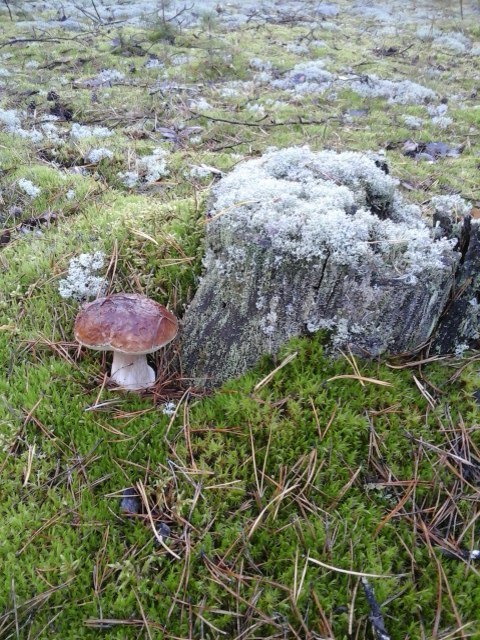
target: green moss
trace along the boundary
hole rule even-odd
[[[421,483],[442,480],[446,492],[457,480],[447,469],[439,477],[428,449],[418,461],[416,439],[444,447],[444,436],[438,427],[441,410],[426,416],[426,404],[407,370],[394,371],[382,365],[359,363],[363,374],[391,383],[392,387],[361,386],[355,380],[329,378],[352,371],[344,360],[333,361],[322,355],[321,339],[295,340],[280,357],[295,349],[297,357],[258,392],[252,388],[273,367],[269,361],[237,383],[230,383],[212,397],[192,402],[189,414],[190,444],[185,443],[182,411],[167,433],[168,418],[153,407],[145,413],[150,404],[132,396],[120,397],[121,405],[106,412],[84,412],[95,401],[97,390],[85,391],[84,360],[78,370],[54,354],[34,355],[31,350],[12,366],[11,381],[0,392],[10,402],[4,404],[5,418],[15,421],[39,403],[5,461],[4,493],[16,498],[2,503],[2,545],[5,556],[4,609],[8,610],[12,576],[18,604],[70,579],[71,583],[55,592],[30,624],[35,631],[60,607],[62,612],[51,627],[51,637],[89,637],[87,629],[72,631],[75,620],[103,616],[121,619],[139,616],[137,593],[151,623],[165,624],[168,609],[174,610],[165,630],[176,635],[186,634],[188,617],[174,597],[187,562],[190,573],[185,593],[195,609],[203,601],[205,619],[229,634],[233,633],[234,618],[213,611],[246,611],[246,603],[254,596],[262,618],[278,622],[279,614],[300,633],[299,620],[292,610],[290,594],[308,556],[339,568],[384,574],[406,574],[404,578],[375,580],[377,597],[382,601],[402,591],[384,610],[399,622],[393,637],[415,631],[411,613],[417,608],[426,626],[433,624],[438,576],[421,535],[415,536],[408,518],[394,519],[373,535],[385,515],[396,506],[402,492],[391,487],[371,487],[380,468],[389,469],[396,480],[418,479],[417,501],[433,507],[440,487],[421,487]],[[313,590],[340,638],[346,633],[348,622],[341,609],[349,604],[349,577],[308,564],[303,590],[296,599],[299,612],[309,613],[309,628],[317,629],[321,619],[314,605]],[[162,548],[155,549],[148,525],[141,517],[128,518],[119,512],[118,491],[142,479],[152,502],[158,505],[173,533],[169,544],[181,560],[171,561]],[[474,622],[477,605],[473,574],[466,574],[458,562],[440,557],[463,620]],[[468,390],[475,369],[471,366],[439,406],[445,406],[453,393],[458,393],[456,411],[466,414],[474,409]],[[424,371],[427,378],[443,388],[451,371],[437,364]],[[95,594],[91,575],[97,561],[103,577],[100,593]],[[28,449],[35,448],[28,485],[22,486]],[[472,517],[472,502],[466,499],[457,503],[465,523]],[[412,578],[408,547],[412,549],[423,572]],[[445,628],[454,622],[447,597],[441,614]],[[357,617],[367,612],[363,597],[356,604]],[[263,622],[262,634],[271,633],[275,625]],[[370,447],[373,432],[381,457]],[[97,357],[90,359],[89,371],[99,366]],[[469,598],[460,597],[466,587],[471,589]],[[111,637],[126,637],[120,628]],[[283,500],[275,500],[281,490],[286,490]],[[111,425],[124,434],[111,434]]]

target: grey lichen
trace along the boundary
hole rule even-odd
[[[406,104],[422,104],[437,98],[434,91],[424,86],[409,80],[394,81],[387,79],[382,79],[373,74],[358,77],[351,82],[351,89],[360,95],[366,98],[387,98],[389,103]]]
[[[227,273],[234,271],[245,259],[245,249],[234,240],[247,232],[261,237],[277,253],[277,263],[292,258],[309,261],[327,257],[337,265],[355,268],[368,259],[380,269],[387,267],[395,271],[397,278],[415,283],[417,274],[444,268],[444,253],[451,249],[452,241],[444,239],[435,243],[418,207],[405,203],[396,190],[397,181],[378,167],[371,156],[354,152],[337,153],[333,151],[312,152],[306,147],[295,147],[282,150],[271,150],[262,157],[240,165],[216,186],[210,215],[215,219],[208,228],[221,236],[227,255],[222,257],[222,268]],[[206,254],[207,271],[218,258],[214,249]]]

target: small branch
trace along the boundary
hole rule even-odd
[[[79,6],[75,5],[74,5],[77,10],[81,12],[84,16],[91,20],[96,24],[101,25],[103,24],[102,20],[97,17],[96,17],[85,9]],[[95,4],[94,6],[95,10],[96,10]],[[98,17],[98,11],[97,13],[96,11],[97,15]]]
[[[13,22],[13,18],[10,7],[8,1],[9,0],[3,0],[5,5],[6,5],[9,15],[11,21]]]
[[[257,121],[258,122],[249,122],[229,119],[212,116],[202,113],[190,111],[195,117],[203,117],[212,121],[245,126],[263,128],[269,128],[282,126],[303,125],[319,125],[326,124],[328,121],[338,119],[338,116],[333,116],[320,120],[303,120],[301,116],[299,116],[298,120],[294,120],[281,122],[275,122],[265,123]]]
[[[383,618],[380,607],[375,597],[374,591],[365,577],[361,577],[361,581],[370,610],[369,618],[373,628],[377,640],[390,640],[390,636],[385,627]]]
[[[80,44],[85,47],[87,46],[80,40],[80,36],[86,34],[79,34],[79,36],[71,37],[63,37],[59,36],[55,37],[45,36],[47,37],[42,36],[26,38],[12,38],[6,41],[0,43],[0,48],[17,44],[31,43],[36,42],[43,42],[60,43],[65,41],[70,42],[75,42],[76,44]]]
[[[100,23],[103,24],[103,21],[99,13],[95,4],[94,0],[91,0],[91,3]]]

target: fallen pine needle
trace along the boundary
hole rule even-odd
[[[286,357],[279,365],[264,378],[254,387],[254,391],[258,391],[262,387],[268,383],[273,378],[275,374],[295,358],[298,354],[298,352],[294,352]]]
[[[432,362],[444,360],[448,358],[448,356],[432,356],[432,357],[410,362],[400,365],[394,365],[390,363],[385,363],[388,368],[399,370],[407,368],[411,368],[416,367],[420,365]]]
[[[28,446],[27,464],[26,469],[24,475],[24,479],[23,486],[25,487],[28,483],[32,468],[33,460],[34,458],[36,445],[34,444]]]
[[[157,246],[160,246],[156,239],[153,238],[153,237],[146,233],[138,229],[135,229],[131,227],[126,228],[134,234],[153,243]]]
[[[309,561],[314,564],[333,571],[341,573],[363,577],[372,578],[396,578],[405,577],[410,574],[399,574],[395,575],[385,574],[382,575],[378,574],[373,574],[348,570],[343,569],[332,566],[310,557]]]
[[[272,505],[282,499],[288,494],[297,488],[300,484],[295,484],[295,485],[285,490],[280,494],[273,498],[260,513],[256,519],[249,532],[246,539],[250,539],[257,527],[261,521],[264,515]]]
[[[354,374],[344,374],[342,375],[338,375],[328,379],[327,382],[333,381],[339,379],[354,379],[360,382],[366,382],[383,386],[393,386],[392,384],[384,381],[379,380],[372,378],[361,376]]]

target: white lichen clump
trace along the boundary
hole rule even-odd
[[[204,98],[202,97],[198,97],[200,98],[190,101],[190,107],[192,110],[201,111],[205,111],[213,108],[212,107],[211,104]]]
[[[139,174],[135,171],[127,171],[125,172],[118,172],[117,176],[127,188],[134,188],[138,183],[140,179]]]
[[[448,110],[448,105],[444,103],[442,103],[438,105],[427,105],[427,107],[426,108],[430,116],[435,117],[445,116]]]
[[[22,191],[32,199],[36,198],[41,192],[41,188],[33,184],[30,180],[26,179],[19,179],[17,184]]]
[[[432,197],[431,203],[436,213],[442,215],[447,215],[452,221],[456,222],[457,220],[466,216],[471,212],[472,206],[469,202],[465,201],[459,194],[453,194],[455,195],[437,196]]]
[[[168,156],[168,152],[161,148],[155,148],[151,155],[145,156],[137,161],[137,170],[144,178],[145,182],[152,183],[157,181],[168,174],[168,170],[166,165],[166,161]]]
[[[266,72],[271,71],[272,67],[272,65],[271,61],[260,59],[262,58],[254,57],[256,58],[251,58],[249,62],[249,66],[253,69],[257,71],[261,71]]]
[[[171,401],[167,401],[169,402],[164,403],[162,409],[162,413],[167,416],[170,417],[175,414],[176,410],[176,406],[175,402]]]
[[[59,281],[59,292],[61,297],[65,299],[73,299],[78,301],[82,301],[99,296],[104,293],[105,285],[105,279],[95,274],[104,267],[105,257],[104,253],[99,250],[92,254],[84,253],[70,260],[67,277]]]
[[[156,69],[165,67],[164,63],[157,58],[156,57],[152,57],[145,63],[144,67],[147,69]]]
[[[335,78],[333,74],[328,71],[324,68],[326,62],[318,59],[310,61],[299,63],[281,79],[272,81],[272,86],[279,89],[288,90],[298,93],[304,94],[311,93],[322,93],[330,87]]]
[[[435,99],[436,95],[434,91],[424,86],[409,80],[395,81],[382,79],[373,74],[366,76],[361,76],[353,80],[350,85],[351,89],[363,97],[370,98],[387,98],[389,103],[406,104],[422,104],[430,100]]]
[[[79,139],[89,138],[93,137],[102,138],[112,136],[114,132],[106,127],[100,126],[93,126],[81,125],[77,123],[74,123],[71,128],[70,134],[72,138]]]
[[[189,176],[192,178],[201,179],[208,177],[212,174],[212,169],[205,165],[192,165],[189,172]]]
[[[433,40],[441,35],[440,31],[432,25],[423,25],[417,29],[416,34],[419,39],[423,42],[432,42]]]
[[[355,269],[368,262],[378,269],[407,284],[416,284],[418,275],[428,271],[446,268],[444,252],[450,252],[455,241],[444,239],[434,241],[431,229],[422,218],[420,208],[404,202],[396,190],[397,182],[376,165],[374,158],[365,154],[354,152],[337,153],[333,151],[312,152],[308,147],[295,147],[281,150],[271,149],[262,158],[251,160],[239,165],[214,188],[213,225],[220,225],[223,233],[244,235],[247,228],[259,240],[267,242],[277,254],[280,262],[284,253],[299,260],[314,261],[327,259],[336,264]],[[233,270],[242,262],[244,255],[242,248],[233,246],[224,269]],[[207,252],[206,260],[208,269],[209,261],[217,258]],[[389,215],[378,217],[381,211],[387,211]]]
[[[117,70],[113,69],[105,69],[100,72],[96,77],[97,81],[102,84],[110,84],[114,82],[119,82],[125,79],[125,74]]]
[[[265,108],[263,105],[256,103],[248,103],[246,106],[246,111],[247,111],[251,114],[256,116],[262,119],[265,115]]]
[[[441,129],[445,129],[449,127],[453,122],[453,118],[446,116],[434,116],[431,120],[432,124],[437,127]]]
[[[454,353],[455,357],[462,358],[465,352],[467,352],[470,348],[468,344],[466,343],[460,343],[456,345]]]
[[[285,45],[285,50],[289,52],[289,53],[293,53],[299,55],[308,54],[309,52],[309,48],[305,43],[297,42],[290,42]]]
[[[463,54],[467,52],[471,47],[471,40],[461,32],[448,32],[444,33],[431,25],[426,25],[419,28],[416,33],[418,38],[424,42],[430,42],[454,53]]]
[[[435,45],[439,45],[444,48],[454,53],[463,54],[467,52],[471,47],[471,43],[468,37],[460,32],[449,32],[451,33],[446,33],[439,36],[434,39]]]
[[[87,158],[88,161],[93,164],[98,164],[101,160],[113,158],[113,153],[109,150],[105,148],[97,148],[91,150],[88,155]]]
[[[403,115],[402,118],[405,125],[406,126],[411,129],[416,130],[420,129],[421,128],[423,124],[423,120],[422,119],[415,116],[409,115]]]
[[[16,110],[5,110],[0,108],[0,125],[9,133],[29,140],[34,143],[37,143],[43,140],[43,134],[39,131],[35,129],[29,130],[22,128],[21,121],[21,117],[26,115],[24,114],[20,115]]]
[[[167,159],[169,155],[167,151],[162,148],[157,148],[153,150],[152,154],[136,159],[135,164],[135,169],[116,174],[128,188],[132,188],[141,183],[148,184],[153,184],[170,173],[167,167]]]
[[[7,130],[10,130],[18,128],[22,125],[19,117],[16,111],[12,109],[8,110],[0,109],[0,124],[7,128]]]

